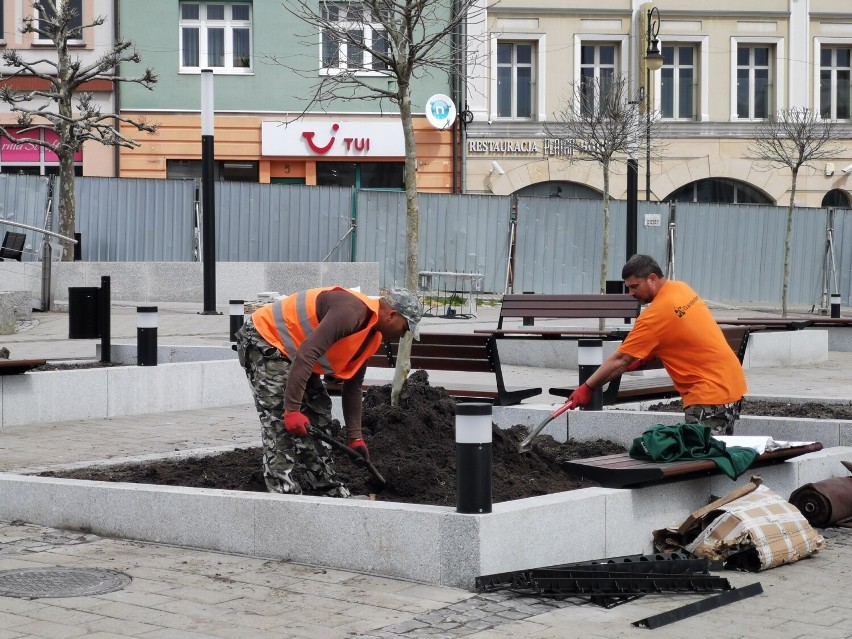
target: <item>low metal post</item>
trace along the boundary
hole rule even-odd
[[[832,294],[830,297],[830,318],[840,318],[841,295],[837,294]]]
[[[137,366],[157,366],[157,353],[158,309],[155,305],[154,307],[137,307]]]
[[[99,322],[101,337],[101,362],[106,363],[111,362],[111,281],[109,276],[101,276],[101,287],[99,301],[99,307],[100,317]]]
[[[244,300],[229,300],[229,306],[230,328],[229,332],[230,336],[230,343],[236,343],[236,332],[243,326],[245,314],[244,309],[245,304]]]
[[[578,362],[579,382],[582,386],[589,378],[602,364],[602,340],[598,339],[578,340]],[[585,408],[587,410],[602,410],[603,406],[603,391],[600,387],[593,390],[592,398]]]
[[[456,436],[456,476],[457,512],[468,514],[490,513],[492,509],[492,405],[483,403],[461,403],[456,406],[455,432]]]

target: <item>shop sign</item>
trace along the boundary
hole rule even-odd
[[[587,142],[563,138],[546,138],[531,140],[505,139],[469,139],[467,145],[468,155],[485,155],[489,156],[500,155],[508,157],[522,157],[537,156],[571,158],[575,152],[581,153],[587,151],[589,147]]]
[[[356,121],[336,119],[331,120],[283,123],[278,121],[267,121],[262,123],[262,156],[337,158],[405,157],[405,148],[401,121],[376,121],[368,120]]]
[[[22,142],[16,142],[4,137],[0,143],[0,161],[6,164],[35,163],[40,163],[40,154],[43,147],[32,142],[28,142],[23,140],[40,140],[43,133],[45,141],[54,144],[58,142],[59,136],[54,130],[42,128],[33,129],[19,133],[16,129],[10,127],[9,132]],[[52,164],[59,164],[58,155],[44,147],[44,162]],[[82,162],[83,157],[82,150],[74,153],[74,162]]]

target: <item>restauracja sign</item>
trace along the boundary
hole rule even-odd
[[[496,139],[480,140],[468,139],[468,153],[472,155],[476,154],[514,156],[527,156],[540,155],[552,157],[572,157],[575,152],[585,152],[589,150],[589,143],[583,140],[579,141],[571,139],[551,138],[537,140],[516,140]]]

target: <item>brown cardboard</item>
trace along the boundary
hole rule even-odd
[[[797,561],[826,547],[826,542],[811,526],[798,509],[765,486],[760,485],[744,495],[710,510],[706,507],[692,514],[686,521],[693,521],[692,528],[665,529],[654,532],[655,543],[660,550],[684,549],[697,557],[726,561],[742,552],[751,564],[749,569],[762,570]]]

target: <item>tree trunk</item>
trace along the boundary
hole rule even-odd
[[[608,270],[609,240],[610,236],[610,197],[609,186],[610,174],[608,162],[602,162],[601,166],[603,173],[603,200],[604,218],[603,241],[602,254],[600,272],[600,293],[605,295]],[[599,331],[605,330],[605,318],[599,318]]]
[[[782,305],[782,317],[786,318],[788,310],[788,295],[791,265],[791,253],[793,226],[793,215],[797,181],[798,168],[792,169],[791,193],[787,211],[784,256],[783,271],[782,294],[781,307]]]
[[[407,84],[400,83],[400,114],[403,130],[406,156],[405,161],[405,182],[407,231],[406,236],[406,272],[405,287],[416,293],[419,271],[419,207],[416,180],[416,147],[411,109],[410,90]],[[391,406],[397,406],[402,385],[410,370],[410,355],[413,336],[408,332],[400,341],[391,394]]]

